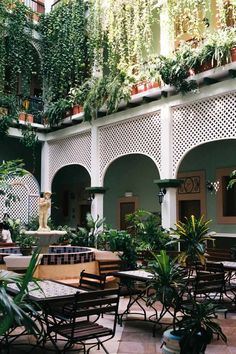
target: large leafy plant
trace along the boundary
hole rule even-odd
[[[169,308],[170,306],[179,307],[179,293],[184,286],[183,279],[185,272],[178,264],[174,263],[167,254],[165,250],[161,250],[159,255],[154,255],[154,260],[150,263],[149,267],[149,271],[154,275],[150,282],[149,288],[154,289],[155,292],[152,291],[148,299],[148,303],[154,303],[155,301],[159,301],[164,305],[162,306]]]
[[[37,287],[37,282],[33,279],[33,275],[36,268],[39,252],[37,249],[33,254],[25,275],[21,275],[11,272],[3,270],[0,273],[0,336],[7,335],[8,331],[18,326],[24,326],[28,333],[37,336],[41,335],[41,330],[38,326],[35,321],[34,315],[36,316],[38,315],[35,308],[26,298],[28,291],[28,286],[29,282],[34,281],[35,283],[35,287]],[[7,293],[6,289],[8,284],[14,282],[16,283],[19,291],[13,298]]]
[[[98,242],[100,248],[112,251],[113,252],[117,251],[122,261],[122,268],[127,269],[135,269],[136,267],[137,256],[136,253],[136,244],[135,240],[128,232],[124,230],[120,230],[105,228],[101,234],[99,235]]]
[[[178,258],[180,264],[185,266],[187,263],[191,265],[199,261],[203,266],[206,262],[205,251],[206,245],[206,241],[212,240],[211,236],[208,234],[210,221],[211,220],[205,221],[203,215],[199,219],[192,215],[189,218],[185,217],[185,222],[179,221],[176,225],[176,229],[172,230],[172,235],[175,239],[170,243],[180,243],[181,248],[182,250]]]
[[[166,248],[166,245],[170,240],[169,234],[161,226],[160,217],[150,212],[143,210],[138,210],[133,213],[126,216],[126,220],[129,224],[128,228],[134,237],[135,235],[137,247],[141,250],[150,250],[154,252],[159,251]]]
[[[184,309],[184,314],[182,318],[178,323],[178,330],[181,334],[180,346],[181,350],[180,353],[183,354],[187,353],[196,354],[204,353],[207,345],[211,342],[214,333],[226,343],[227,339],[222,330],[219,324],[215,322],[215,313],[217,306],[208,301],[200,303],[194,301],[191,306]]]

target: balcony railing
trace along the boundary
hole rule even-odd
[[[36,0],[24,0],[24,4],[29,7],[35,12],[41,13],[45,13],[45,6],[43,2]]]

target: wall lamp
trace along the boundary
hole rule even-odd
[[[216,181],[212,182],[208,180],[206,183],[206,187],[209,192],[213,193],[213,192],[217,193],[219,189],[219,181]]]
[[[86,186],[85,191],[89,193],[88,200],[91,204],[94,199],[96,194],[104,194],[106,192],[106,188],[102,187],[98,186],[100,187],[87,187]]]
[[[164,197],[166,193],[166,189],[165,188],[161,188],[158,194],[159,204],[161,205],[163,202]]]

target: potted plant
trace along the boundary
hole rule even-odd
[[[203,215],[199,219],[192,215],[188,218],[186,217],[184,222],[179,221],[176,225],[176,230],[172,229],[172,234],[173,240],[168,244],[179,243],[182,245],[183,249],[178,257],[178,260],[181,265],[186,266],[187,262],[190,266],[199,262],[204,265],[206,262],[205,250],[206,248],[206,241],[213,240],[209,234],[208,235],[209,229],[208,225],[212,220],[205,221]]]
[[[28,256],[32,254],[33,246],[36,245],[37,241],[35,237],[34,236],[29,234],[25,234],[25,232],[21,231],[17,237],[16,239],[16,243],[18,244],[20,248],[20,252],[21,252],[23,256]]]
[[[227,342],[227,339],[222,330],[219,324],[215,322],[215,312],[218,306],[208,301],[205,301],[201,303],[196,302],[192,302],[191,306],[184,309],[184,313],[182,319],[178,323],[178,330],[174,332],[179,333],[181,337],[180,342],[180,354],[190,353],[193,354],[198,354],[205,353],[206,348],[213,338],[213,334],[217,335],[220,338],[225,342]]]

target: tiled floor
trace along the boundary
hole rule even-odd
[[[123,327],[117,326],[116,336],[111,340],[106,343],[106,347],[110,354],[161,354],[162,352],[161,345],[162,331],[158,330],[157,329],[155,338],[152,335],[152,323],[145,321],[139,319],[143,317],[130,315],[128,320],[123,321]],[[206,354],[236,354],[236,336],[233,335],[236,331],[236,314],[228,314],[226,319],[224,319],[222,314],[218,320],[224,332],[228,339],[228,343],[224,344],[221,340],[214,339],[212,343],[207,347]],[[11,348],[10,354],[16,354],[27,353],[31,348],[28,344]],[[48,344],[46,349],[35,348],[32,352],[34,354],[47,354],[52,353],[52,346]],[[103,318],[103,323],[108,325],[112,323],[112,316],[108,315]],[[122,299],[120,305],[120,311],[125,308],[127,301],[126,299]],[[94,349],[89,353],[94,354],[103,354],[104,352],[101,348],[100,350]],[[151,311],[148,311],[148,315],[150,315]],[[27,340],[32,341],[30,337]],[[1,349],[0,353],[3,353]],[[168,318],[166,318],[167,322]],[[24,342],[25,344],[25,337]]]

